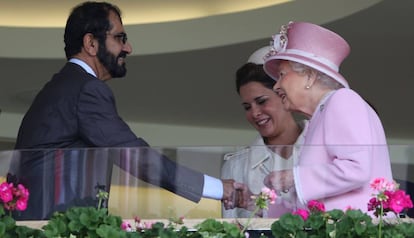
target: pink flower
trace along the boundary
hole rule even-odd
[[[308,210],[303,209],[299,209],[297,210],[291,214],[298,215],[304,220],[304,221],[308,219],[306,218],[308,218],[310,214]]]
[[[352,206],[349,205],[345,207],[344,211],[353,210]]]
[[[132,231],[132,227],[130,223],[127,221],[122,221],[121,228],[123,230],[130,232]]]
[[[13,192],[12,187],[13,189],[13,185],[12,183],[8,184],[7,182],[2,182],[4,183],[0,184],[0,199],[5,203],[9,202],[13,200]]]
[[[268,194],[271,190],[271,189],[267,187],[263,187],[261,190],[262,193],[264,194]]]
[[[151,229],[152,227],[155,223],[156,222],[147,221],[149,222],[144,222],[144,228],[147,229]]]
[[[388,212],[391,211],[397,214],[402,212],[405,209],[414,207],[410,196],[405,193],[405,191],[398,189],[399,185],[394,181],[391,183],[382,178],[378,178],[373,180],[373,182],[369,185],[375,190],[379,193],[373,195],[375,196],[369,200],[368,206],[368,211],[374,211],[374,215],[378,217],[383,216]]]
[[[20,211],[24,211],[27,207],[27,203],[29,198],[29,191],[23,185],[19,184],[15,188],[12,183],[3,182],[0,186],[0,198],[3,203],[3,207],[7,210],[12,211],[16,209]]]
[[[314,211],[318,211],[325,212],[325,208],[324,204],[316,200],[312,200],[308,202],[308,206],[309,210]]]
[[[389,195],[389,197],[388,208],[396,213],[400,213],[401,212],[405,209],[408,208],[412,208],[413,206],[410,196],[405,193],[406,192],[402,190],[398,190]]]
[[[373,189],[376,191],[386,191],[386,190],[390,191],[394,191],[396,188],[397,187],[395,181],[389,182],[383,178],[377,178],[373,180],[370,185],[372,189]]]
[[[275,190],[267,188],[269,187],[264,187],[261,189],[261,193],[262,197],[266,200],[270,200],[269,201],[270,204],[274,204],[276,199],[277,199],[277,195],[275,191]]]
[[[17,196],[21,198],[26,198],[26,200],[29,196],[29,190],[24,187],[23,185],[19,184],[17,186],[17,190],[15,194],[15,196]]]
[[[16,210],[21,211],[22,211],[26,210],[27,206],[27,200],[23,199],[20,199],[16,201]]]

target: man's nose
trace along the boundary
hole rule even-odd
[[[132,48],[131,44],[127,41],[123,46],[123,51],[127,52],[129,54],[133,53],[132,52]]]

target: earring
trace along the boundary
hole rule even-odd
[[[308,85],[304,88],[309,89],[310,89],[310,87],[312,86]]]

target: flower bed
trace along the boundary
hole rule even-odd
[[[55,213],[49,221],[15,222],[10,215],[11,211],[25,208],[29,193],[23,186],[4,183],[0,185],[0,198],[3,202],[0,207],[0,237],[101,237],[105,238],[128,237],[140,237],[144,238],[161,237],[182,237],[190,238],[209,237],[238,238],[251,236],[255,230],[267,231],[262,236],[285,237],[368,237],[414,237],[414,221],[409,218],[400,219],[398,215],[393,219],[383,218],[388,214],[397,214],[413,206],[410,197],[393,182],[388,182],[383,179],[378,179],[370,183],[375,192],[372,199],[368,203],[368,209],[374,212],[377,218],[373,218],[362,211],[350,208],[345,211],[339,210],[325,211],[324,205],[316,201],[309,201],[308,209],[298,210],[291,214],[286,214],[278,219],[221,219],[187,220],[183,218],[172,218],[164,220],[142,220],[138,218],[131,220],[123,220],[118,216],[110,215],[106,208],[82,207],[73,207],[62,213]],[[256,198],[256,209],[267,209],[267,202],[274,202],[275,196],[273,191],[265,189]],[[106,193],[100,192],[97,196],[101,199],[108,198]]]

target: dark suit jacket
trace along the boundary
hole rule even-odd
[[[30,214],[22,219],[47,219],[54,210],[62,210],[74,205],[91,205],[90,202],[83,203],[87,198],[79,198],[79,191],[72,191],[74,194],[52,208],[37,208],[42,201],[45,207],[50,202],[51,198],[47,199],[43,196],[34,194],[36,190],[46,187],[45,182],[50,182],[56,175],[56,165],[57,158],[63,158],[64,163],[60,169],[78,171],[78,175],[87,168],[84,161],[93,160],[92,164],[97,164],[96,159],[101,158],[103,169],[92,165],[93,171],[86,171],[89,177],[82,178],[78,177],[78,187],[87,180],[93,180],[93,176],[102,173],[106,174],[100,183],[108,183],[112,163],[116,164],[138,178],[155,185],[159,186],[193,201],[198,202],[201,198],[204,182],[203,174],[179,165],[152,149],[144,148],[149,146],[142,138],[137,138],[124,121],[118,115],[113,94],[111,90],[104,82],[89,74],[81,66],[68,62],[44,87],[36,97],[24,117],[19,130],[15,149],[37,149],[33,151],[26,151],[21,153],[19,169],[11,172],[11,176],[29,187],[31,193],[27,215],[31,209],[36,214]],[[117,150],[113,149],[110,155],[96,156],[96,151],[92,153],[78,148],[91,148],[92,147],[101,147],[124,148]],[[74,180],[73,173],[64,178],[70,180]],[[56,148],[77,148],[69,150],[56,150]],[[48,151],[35,151],[44,148],[52,149]],[[134,153],[124,153],[131,149]],[[57,193],[51,189],[47,193]],[[61,209],[57,206],[64,204]],[[124,147],[136,147],[130,149]]]

